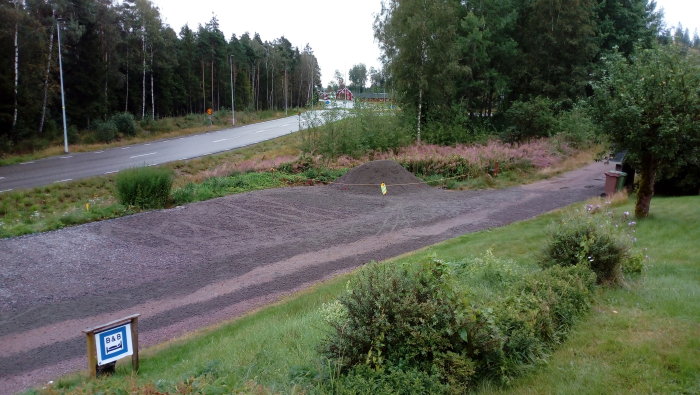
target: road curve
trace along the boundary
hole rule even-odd
[[[160,210],[38,234],[0,240],[0,393],[14,393],[44,383],[62,374],[85,368],[85,342],[81,329],[140,312],[140,346],[151,346],[205,326],[225,321],[313,284],[351,270],[371,260],[382,260],[463,234],[526,219],[569,204],[599,195],[603,190],[604,164],[596,163],[548,180],[503,190],[450,191],[428,188],[402,195],[358,194],[338,186],[324,186],[285,188],[234,195],[166,210]]]
[[[24,188],[28,188],[114,173],[130,167],[148,166],[197,157],[238,148],[298,131],[304,122],[304,118],[296,115],[284,118],[196,135],[180,137],[135,145],[90,152],[73,153],[7,166],[0,167],[0,193]]]

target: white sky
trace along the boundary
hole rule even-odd
[[[700,0],[656,0],[658,10],[663,8],[664,14],[664,19],[667,27],[671,27],[675,28],[680,21],[684,28],[688,28],[692,40],[695,30],[700,34]]]
[[[312,48],[321,68],[323,86],[327,85],[333,77],[334,71],[338,70],[347,78],[348,70],[355,64],[364,63],[369,71],[370,66],[380,67],[378,46],[374,39],[372,27],[376,15],[381,9],[381,0],[174,0],[152,0],[160,9],[162,20],[179,33],[181,27],[187,24],[194,30],[209,21],[216,14],[227,41],[234,32],[239,38],[244,32],[259,33],[263,41],[270,41],[283,36],[301,50],[308,43]],[[663,8],[667,27],[674,27],[680,22],[689,29],[691,37],[696,29],[700,32],[700,0],[657,0],[657,9]]]

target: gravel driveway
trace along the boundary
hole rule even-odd
[[[391,185],[386,196],[336,185],[274,189],[235,195],[166,210],[155,211],[18,238],[0,240],[0,393],[12,393],[86,367],[85,342],[81,329],[140,312],[140,341],[143,348],[183,335],[190,330],[227,320],[325,279],[353,269],[369,261],[385,259],[466,233],[515,222],[603,193],[604,164],[598,162],[549,180],[503,190],[449,191],[424,187],[393,194]]]

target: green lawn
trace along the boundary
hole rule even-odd
[[[698,393],[700,388],[700,264],[696,256],[700,225],[700,197],[655,198],[652,203],[651,217],[637,224],[636,236],[640,245],[650,257],[642,276],[628,279],[625,288],[599,288],[593,309],[572,331],[568,340],[557,349],[546,364],[536,365],[506,388],[490,383],[481,383],[479,392],[537,393]],[[328,332],[322,320],[322,306],[344,291],[347,275],[314,287],[280,303],[216,328],[199,333],[182,340],[144,352],[138,376],[132,373],[128,363],[120,365],[115,376],[92,381],[76,375],[62,379],[45,392],[96,393],[128,393],[183,392],[216,393],[237,391],[259,393],[316,393],[327,369],[317,352],[320,339]],[[533,267],[543,244],[547,227],[560,213],[551,213],[535,219],[488,231],[465,235],[396,259],[403,262],[413,262],[434,257],[445,260],[457,260],[482,256],[490,248],[497,257],[513,259],[525,267]],[[631,209],[629,203],[614,209],[620,211]]]

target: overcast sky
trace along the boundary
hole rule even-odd
[[[206,24],[215,14],[227,39],[234,33],[239,37],[246,32],[259,33],[263,41],[271,41],[282,36],[301,49],[308,43],[314,51],[321,68],[323,86],[327,85],[333,77],[334,71],[338,70],[347,77],[348,70],[355,64],[364,63],[368,69],[372,66],[379,68],[379,49],[374,39],[372,26],[376,15],[381,9],[381,0],[195,0],[151,0],[159,7],[163,21],[179,33],[181,27],[187,24],[195,31],[200,24]],[[691,37],[696,29],[700,30],[700,0],[657,0],[657,8],[664,8],[665,19],[668,26],[675,27],[679,21],[690,30]]]

